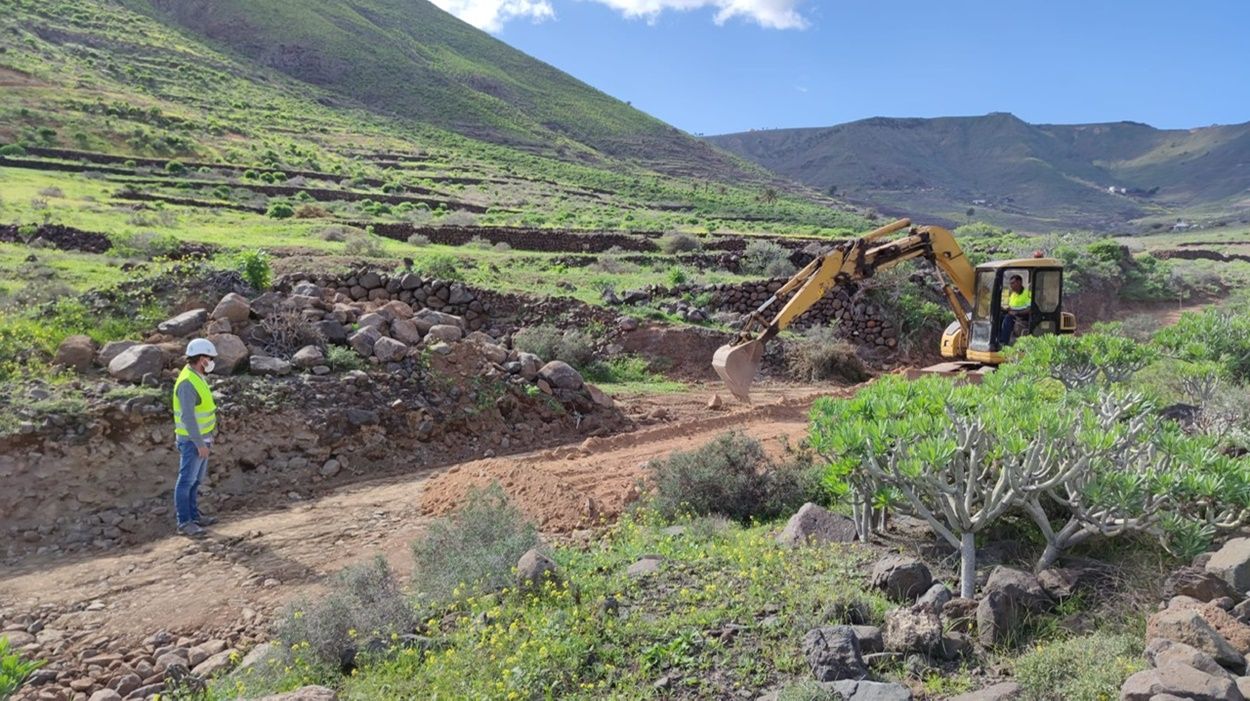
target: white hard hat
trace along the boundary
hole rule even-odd
[[[213,357],[217,357],[218,353],[213,343],[207,339],[201,338],[197,338],[190,341],[186,350],[186,357],[206,356]]]

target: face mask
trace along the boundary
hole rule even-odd
[[[215,367],[215,363],[213,360],[209,360],[203,365],[205,374],[211,373]]]

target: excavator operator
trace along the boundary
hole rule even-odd
[[[1031,303],[1031,292],[1024,288],[1022,277],[1017,274],[1009,276],[1009,291],[1006,312],[1003,317],[999,341],[1001,346],[1011,345],[1016,324],[1022,323],[1027,333]]]

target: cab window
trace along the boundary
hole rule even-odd
[[[995,280],[995,271],[991,270],[977,272],[976,289],[976,298],[974,308],[974,318],[983,319],[988,319],[991,313],[993,289]]]
[[[1060,307],[1062,274],[1060,270],[1043,270],[1037,272],[1035,277],[1033,298],[1040,312],[1044,314],[1054,313]]]

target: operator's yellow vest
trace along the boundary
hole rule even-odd
[[[176,435],[185,437],[191,435],[182,421],[182,412],[177,392],[182,382],[190,382],[196,390],[198,397],[198,401],[195,407],[195,414],[200,436],[208,436],[215,428],[216,420],[215,416],[216,406],[210,389],[205,380],[188,366],[183,368],[174,385],[173,400],[173,407]]]
[[[1031,306],[1031,292],[1028,290],[1024,290],[1019,293],[1013,292],[1009,293],[1008,302],[1009,308],[1018,310]]]

